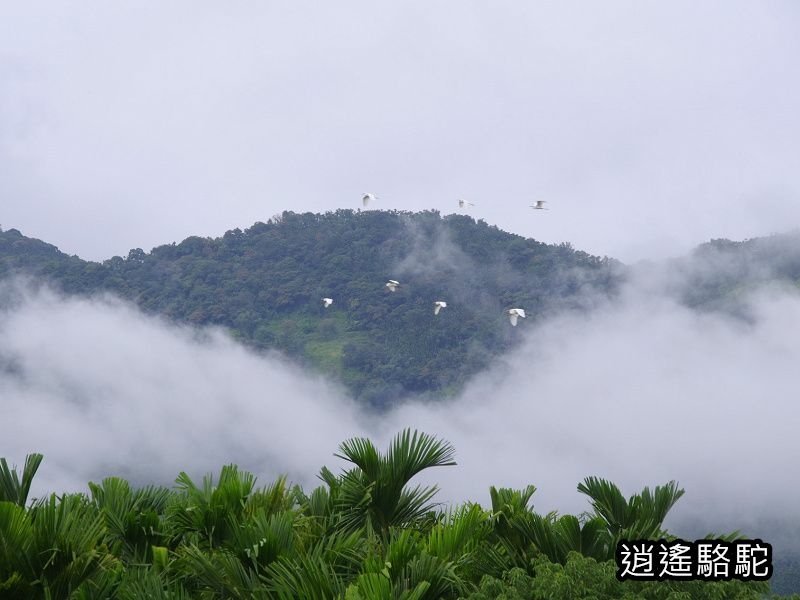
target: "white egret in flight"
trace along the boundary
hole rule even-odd
[[[333,299],[329,298],[324,298],[322,299],[324,307],[327,308],[333,303]]]
[[[435,315],[438,315],[441,309],[447,307],[447,303],[443,301],[435,301],[434,303],[435,307],[434,312]]]
[[[518,308],[512,308],[507,311],[510,322],[512,326],[517,326],[518,317],[526,318],[526,315],[524,309]]]
[[[387,286],[391,292],[395,292],[397,287],[401,284],[398,281],[394,280],[390,280],[385,284],[386,288]]]
[[[537,200],[535,205],[531,205],[531,208],[539,210],[550,210],[544,207],[544,205],[547,201],[539,200]]]
[[[467,206],[475,206],[475,204],[470,202],[468,202],[462,199],[459,199],[458,202],[459,208],[464,208]]]
[[[378,198],[377,196],[371,193],[364,193],[362,196],[363,207],[367,207],[370,201],[377,200]]]

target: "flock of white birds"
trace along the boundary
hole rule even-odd
[[[525,310],[521,308],[511,308],[506,311],[511,325],[516,327],[519,318],[526,318]],[[372,193],[364,193],[362,196],[362,203],[365,208],[373,201],[379,200],[379,197]],[[447,302],[440,300],[434,301],[434,315],[438,315],[442,309],[447,307]],[[395,292],[401,283],[396,280],[390,279],[384,286],[391,292]],[[544,205],[547,201],[539,200],[530,207],[535,210],[548,210]],[[459,198],[458,203],[459,208],[463,209],[467,207],[476,206],[472,203]],[[324,308],[329,308],[335,301],[331,298],[322,298]]]

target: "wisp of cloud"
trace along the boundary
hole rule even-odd
[[[588,474],[612,479],[628,494],[675,479],[688,491],[672,515],[674,524],[700,522],[709,530],[754,529],[771,517],[799,522],[792,483],[785,475],[794,471],[800,414],[795,405],[796,365],[800,363],[800,295],[788,290],[761,290],[748,297],[751,318],[746,321],[717,312],[698,312],[633,280],[619,298],[589,312],[566,313],[537,325],[527,322],[527,341],[484,373],[476,375],[459,397],[434,403],[411,399],[379,418],[364,413],[337,386],[286,362],[277,354],[256,354],[215,329],[199,331],[170,324],[111,298],[89,300],[61,297],[51,292],[22,292],[13,306],[0,313],[0,392],[6,424],[0,454],[19,464],[28,451],[46,454],[35,490],[85,489],[86,481],[117,473],[139,482],[169,483],[181,469],[199,475],[232,461],[256,472],[264,483],[281,472],[307,487],[314,484],[320,466],[345,466],[331,456],[340,441],[355,435],[368,435],[383,446],[402,427],[420,428],[455,443],[459,466],[439,469],[421,478],[441,485],[440,499],[449,503],[470,499],[487,504],[489,485],[520,487],[533,482],[539,489],[534,498],[537,510],[585,511],[589,506],[574,488]]]
[[[199,475],[233,461],[268,478],[286,472],[297,481],[309,483],[341,439],[360,433],[350,401],[333,385],[302,371],[275,355],[259,355],[240,346],[219,330],[196,331],[166,323],[111,298],[91,300],[63,298],[47,291],[29,295],[0,317],[0,332],[5,342],[0,354],[0,392],[8,426],[0,443],[0,456],[23,457],[26,452],[42,452],[46,458],[36,482],[39,490],[83,488],[87,480],[117,473],[141,482],[169,483],[181,469]]]

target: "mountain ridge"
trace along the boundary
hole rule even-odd
[[[485,368],[494,357],[514,346],[520,335],[511,328],[503,311],[521,305],[534,317],[566,306],[580,307],[587,289],[604,294],[615,286],[619,262],[574,250],[569,244],[549,245],[506,232],[462,214],[442,217],[438,212],[364,211],[341,210],[322,214],[285,212],[265,223],[258,222],[246,230],[234,229],[217,238],[188,237],[181,242],[154,247],[149,253],[138,248],[98,263],[63,254],[53,245],[26,237],[14,229],[0,233],[0,275],[23,274],[41,279],[69,294],[115,293],[145,310],[188,324],[226,326],[235,337],[260,350],[276,349],[341,381],[358,398],[382,407],[406,395],[455,393],[471,374]],[[402,281],[397,293],[388,292],[383,284],[390,278]],[[444,300],[449,304],[437,317],[433,313],[433,301]],[[334,297],[334,305],[324,310],[321,298]]]
[[[154,247],[149,253],[139,248],[97,263],[63,253],[51,244],[24,236],[15,228],[0,232],[0,277],[19,274],[35,278],[69,294],[113,293],[147,312],[192,325],[225,327],[235,338],[258,350],[276,350],[341,382],[354,397],[383,408],[407,396],[445,397],[456,393],[469,378],[516,345],[531,323],[563,310],[589,310],[597,301],[612,298],[638,268],[573,249],[570,244],[546,244],[508,232],[468,216],[424,212],[340,210],[321,214],[287,212],[243,230],[236,228],[216,238],[191,236],[180,242]],[[800,283],[800,232],[736,242],[719,238],[697,247],[690,256],[665,262],[662,268],[675,275],[663,290],[691,308],[744,313],[739,303],[742,292],[773,280]],[[512,328],[504,312],[512,306],[523,307],[530,316]],[[390,293],[384,285],[389,278],[402,281],[397,293]],[[432,312],[437,299],[449,303],[437,317]],[[334,298],[331,308],[322,308],[322,297]]]

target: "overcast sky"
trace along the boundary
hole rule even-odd
[[[401,2],[192,2],[8,2],[0,4],[0,226],[17,228],[85,258],[100,259],[197,235],[216,236],[284,211],[321,211],[358,206],[362,191],[380,195],[376,208],[455,210],[459,196],[477,203],[472,213],[504,229],[549,242],[569,241],[579,248],[629,261],[678,254],[712,237],[745,238],[800,226],[800,69],[800,6],[792,1],[648,2]],[[551,212],[533,212],[527,206],[535,199],[549,200]]]

